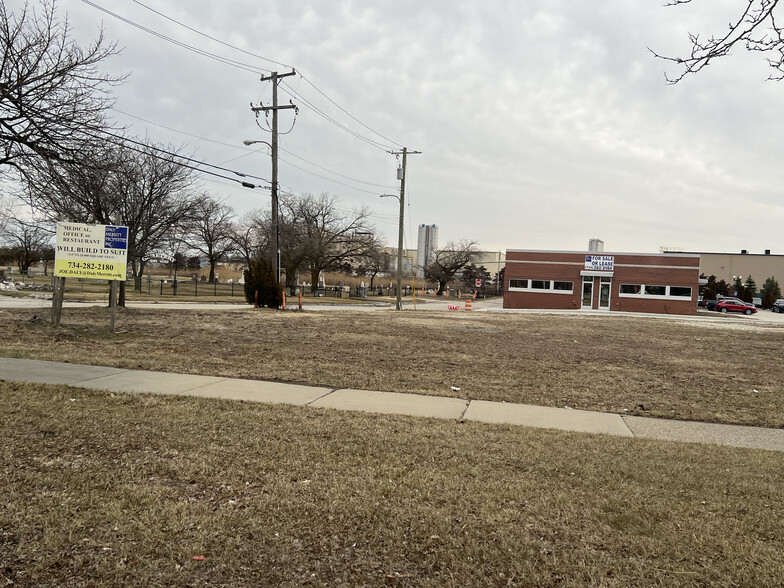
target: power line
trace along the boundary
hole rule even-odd
[[[292,96],[297,98],[317,114],[342,130],[372,146],[383,151],[388,151],[390,146],[363,136],[355,131],[344,125],[321,110],[295,90],[289,84],[283,83],[284,90]]]
[[[400,143],[388,138],[376,131],[353,116],[328,96],[303,74],[299,72],[301,78],[314,88],[321,95],[353,120],[370,131],[389,142],[399,147],[404,147]]]
[[[269,70],[220,56],[176,40],[135,22],[96,4],[88,0],[81,1],[127,24],[154,36],[200,55],[245,71],[258,74],[269,71]]]
[[[93,129],[93,133],[83,131],[88,135],[99,139],[106,140],[116,145],[127,148],[133,151],[144,154],[150,154],[162,160],[165,159],[155,153],[161,153],[166,155],[170,158],[178,160],[178,164],[189,169],[241,184],[245,187],[254,188],[269,188],[262,186],[256,186],[248,182],[195,166],[207,166],[240,176],[260,180],[266,182],[270,182],[264,178],[229,169],[165,150],[139,141],[111,133],[101,129]],[[144,150],[128,144],[143,146]],[[191,162],[197,165],[189,165],[181,161]]]
[[[333,174],[355,182],[367,185],[376,187],[393,189],[396,187],[391,186],[373,183],[360,180],[339,173],[309,161],[297,155],[292,152],[282,148],[279,149],[308,164]],[[293,165],[288,162],[290,166]]]
[[[112,107],[114,111],[149,124],[177,133],[194,138],[216,144],[242,150],[248,152],[242,155],[223,162],[224,164],[250,155],[259,151],[257,150],[251,150],[241,146],[228,143],[193,134],[160,124],[137,116]],[[357,183],[384,188],[393,188],[395,187],[378,184],[357,179],[340,173],[307,160],[289,150],[279,148],[279,149],[304,162],[315,167]],[[336,180],[319,175],[309,170],[300,167],[282,158],[280,160],[304,172],[329,181],[341,183]],[[362,191],[364,190],[346,184],[342,184],[350,188]]]
[[[136,4],[188,30],[222,45],[253,57],[284,67],[294,69],[293,66],[268,58],[246,50],[207,34],[165,14],[150,7],[138,0],[131,0]],[[384,139],[390,143],[402,148],[402,145],[378,132],[354,116],[332,99],[305,75],[298,71],[299,76],[327,100],[350,118],[374,134]]]
[[[253,53],[230,44],[211,36],[185,24],[156,10],[137,0],[131,0],[136,4],[184,28],[204,37],[220,44],[248,55],[280,66],[294,69],[290,65]]]
[[[269,72],[269,70],[227,58],[176,40],[135,22],[100,6],[89,0],[81,0],[85,3],[127,24],[154,36],[203,56],[245,71],[254,73]],[[138,5],[188,30],[227,47],[253,57],[279,65],[285,64],[243,49],[211,36],[185,24],[136,0],[132,0]],[[389,150],[390,146],[361,135],[329,116],[303,97],[288,84],[284,84],[289,90],[291,95],[298,98],[315,112],[339,128],[375,147],[380,149]],[[386,137],[351,114],[319,88],[308,78],[298,71],[301,78],[311,86],[321,95],[341,111],[363,127],[393,145],[402,146],[397,142]]]

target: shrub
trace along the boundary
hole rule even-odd
[[[258,259],[251,262],[248,269],[244,270],[244,275],[245,283],[244,288],[246,301],[250,304],[255,304],[257,299],[256,294],[258,291],[258,305],[273,308],[279,308],[282,304],[282,289],[280,285],[276,280],[271,265],[264,259]]]

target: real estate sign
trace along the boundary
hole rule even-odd
[[[126,280],[128,240],[128,226],[90,225],[80,223],[60,222],[57,226],[55,253],[55,276],[111,280]]]
[[[614,267],[614,256],[600,255],[585,255],[585,270],[600,271],[613,271]]]

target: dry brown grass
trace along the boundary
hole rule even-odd
[[[0,586],[384,586],[780,586],[784,575],[784,455],[780,453],[575,434],[519,428],[186,398],[109,394],[72,388],[0,383]]]
[[[784,328],[719,329],[712,323],[701,324],[649,318],[404,312],[374,312],[286,313],[240,307],[231,311],[121,310],[117,322],[120,335],[109,336],[106,309],[67,310],[60,331],[53,330],[42,315],[33,320],[34,311],[0,311],[0,330],[7,334],[0,343],[0,355],[143,369],[295,382],[316,385],[452,396],[684,419],[784,427],[784,365],[781,360]]]

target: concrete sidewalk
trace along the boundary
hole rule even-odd
[[[99,390],[180,395],[296,405],[378,413],[505,424],[599,434],[701,443],[709,443],[784,452],[784,430],[627,416],[615,414],[537,406],[410,394],[305,386],[272,382],[112,368],[35,360],[0,358],[0,379],[7,381],[68,385]]]

